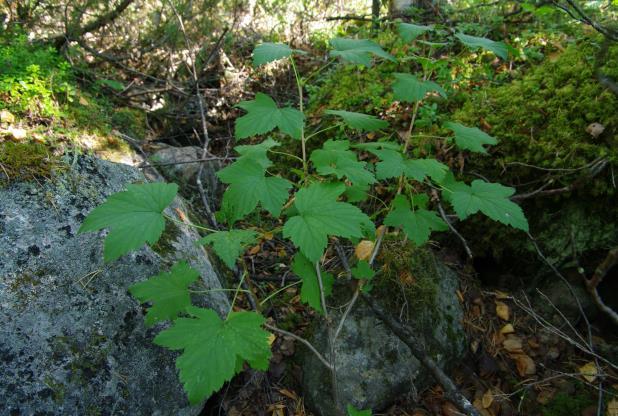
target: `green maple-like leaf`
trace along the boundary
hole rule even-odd
[[[300,139],[304,125],[304,114],[298,110],[290,107],[279,108],[272,98],[265,94],[261,93],[257,93],[254,100],[242,102],[236,105],[248,112],[247,114],[237,119],[235,129],[235,138],[241,139],[270,132],[277,127],[283,132],[291,136],[296,139]]]
[[[271,138],[268,138],[261,143],[254,145],[242,145],[234,147],[234,150],[239,154],[241,158],[246,158],[251,159],[259,163],[262,167],[266,169],[273,165],[267,156],[267,152],[271,149],[280,145],[281,144]]]
[[[172,202],[176,195],[178,188],[175,184],[158,183],[128,185],[126,191],[116,193],[110,196],[105,203],[95,208],[84,221],[79,229],[79,233],[99,230],[105,228],[111,229],[104,242],[104,258],[106,262],[112,261],[131,251],[139,248],[147,242],[152,245],[158,241],[165,227],[164,209]]]
[[[329,235],[346,238],[363,237],[363,228],[368,229],[373,225],[368,217],[359,209],[353,205],[343,202],[338,202],[337,198],[345,191],[345,186],[341,184],[324,184],[316,183],[297,192],[294,205],[298,214],[289,218],[284,225],[283,232],[284,237],[290,238],[293,242],[308,259],[313,262],[318,261],[322,255],[327,245]]]
[[[351,269],[351,273],[354,278],[361,280],[369,280],[373,278],[375,274],[375,272],[366,260],[360,260],[354,268]]]
[[[398,195],[393,202],[393,210],[385,217],[384,224],[390,226],[397,227],[401,227],[407,235],[417,246],[421,246],[428,241],[432,231],[443,231],[449,228],[447,225],[435,212],[420,208],[411,209],[409,201],[401,195]]]
[[[177,318],[173,326],[163,331],[154,339],[154,343],[172,350],[184,350],[176,361],[176,366],[179,370],[181,380],[192,404],[199,403],[221,388],[225,382],[232,378],[241,366],[236,364],[245,360],[251,365],[258,365],[258,370],[266,370],[271,353],[268,341],[269,333],[261,328],[265,320],[260,314],[252,312],[232,312],[224,322],[213,310],[189,306],[186,311],[195,318]]]
[[[253,67],[255,68],[264,64],[288,57],[292,54],[293,50],[287,45],[282,43],[275,43],[265,42],[255,47],[253,54]]]
[[[438,182],[443,180],[449,167],[434,159],[404,159],[401,152],[389,149],[379,149],[369,148],[368,151],[379,157],[381,161],[376,164],[376,177],[380,180],[398,177],[404,175],[409,178],[422,182],[427,176]]]
[[[292,266],[292,271],[302,279],[301,294],[301,301],[309,305],[314,309],[323,314],[323,306],[321,303],[321,299],[319,283],[315,265],[310,262],[302,253],[297,253],[294,258]],[[325,298],[329,296],[332,292],[333,285],[335,280],[332,274],[321,271],[322,282],[324,289]]]
[[[494,220],[513,227],[527,232],[529,228],[527,220],[521,208],[508,198],[514,194],[515,189],[495,183],[489,183],[482,180],[474,180],[470,186],[462,182],[458,182],[451,180],[443,184],[445,190],[442,195],[450,202],[459,218],[463,220],[479,211]]]
[[[224,194],[222,205],[228,206],[232,211],[232,222],[243,217],[254,210],[259,201],[263,207],[274,216],[278,217],[284,204],[288,198],[288,191],[292,186],[290,182],[282,178],[274,176],[267,177],[265,168],[258,162],[250,158],[242,158],[227,167],[217,172],[217,176],[225,183],[230,185]]]
[[[346,177],[355,185],[363,185],[375,183],[376,181],[372,173],[365,168],[366,163],[358,161],[355,153],[349,150],[350,146],[349,141],[345,140],[333,141],[335,140],[329,140],[323,144],[323,149],[318,149],[313,151],[310,158],[319,174],[324,176],[332,174],[339,179]]]
[[[458,147],[462,149],[480,153],[487,153],[487,152],[483,145],[493,145],[497,144],[497,140],[480,129],[472,127],[467,127],[461,124],[454,122],[448,122],[443,125],[455,133],[455,141]]]
[[[374,116],[361,113],[338,110],[326,110],[325,114],[340,116],[347,125],[355,129],[367,131],[376,131],[387,127],[389,123]]]
[[[394,76],[396,80],[393,85],[394,99],[403,102],[414,102],[422,100],[429,92],[436,92],[446,98],[446,93],[442,87],[432,81],[422,81],[413,75],[404,73],[395,73]]]
[[[355,64],[363,65],[367,67],[371,66],[371,56],[373,55],[378,56],[391,61],[396,62],[396,60],[393,56],[386,52],[377,44],[371,40],[363,39],[334,38],[330,41],[331,45],[334,49],[330,52],[331,56],[339,57],[343,60]]]
[[[218,257],[231,269],[233,269],[237,259],[245,250],[248,245],[253,244],[256,240],[257,233],[249,230],[231,230],[227,231],[220,231],[209,234],[198,241],[201,244],[211,244]]]
[[[356,408],[352,405],[348,404],[346,409],[348,414],[348,416],[372,416],[372,412],[370,409],[366,410],[360,410]]]
[[[158,322],[166,320],[173,320],[191,304],[188,286],[199,278],[199,273],[190,267],[187,263],[183,261],[173,265],[169,273],[162,273],[152,277],[145,281],[133,285],[129,288],[129,292],[142,303],[150,302],[152,305],[148,310],[145,319],[146,326],[151,326]]]
[[[502,42],[498,42],[482,37],[477,37],[468,35],[461,33],[456,33],[455,36],[467,47],[473,50],[481,48],[488,50],[492,52],[496,55],[505,60],[508,59],[508,48],[506,44]]]
[[[410,42],[417,38],[419,36],[425,33],[434,29],[433,26],[418,25],[409,23],[398,23],[398,30],[400,35],[405,41]]]

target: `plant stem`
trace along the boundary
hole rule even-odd
[[[263,300],[260,302],[260,306],[262,305],[281,292],[302,282],[300,281],[302,280],[298,280],[279,289],[271,294]]]
[[[305,140],[308,140],[313,137],[317,135],[326,131],[333,130],[331,129],[337,128],[343,125],[345,123],[338,123],[336,124],[335,124],[326,128],[319,130],[307,136]]]
[[[294,59],[291,55],[290,60],[291,64],[295,77],[298,90],[299,98],[299,109],[302,114],[304,109],[303,88],[303,83],[298,73]],[[306,141],[304,129],[304,123],[301,132],[301,138],[302,156],[304,177],[308,177],[308,170],[306,150]]]
[[[293,158],[299,161],[304,163],[302,158],[299,157],[295,155],[289,153],[270,150],[268,151],[274,154],[278,154],[283,155],[288,157]]]
[[[239,284],[235,290],[235,292],[230,308],[226,319],[229,318],[230,314],[232,313],[235,302],[238,296],[238,293],[246,290],[242,290],[241,287],[247,274],[246,271],[242,274]]]
[[[310,349],[316,356],[328,369],[332,371],[333,367],[319,352],[309,341],[292,333],[278,328],[269,324],[265,323],[264,326],[266,328],[292,338],[302,343]]]
[[[198,294],[202,294],[214,292],[234,292],[238,291],[241,292],[249,292],[250,294],[250,291],[242,289],[227,289],[221,288],[219,289],[198,290],[189,290],[189,293]]]
[[[163,214],[165,218],[173,222],[183,225],[206,231],[213,233],[218,232],[218,230],[213,229],[206,227],[194,224],[193,224],[189,222],[180,221],[176,219],[165,214]]]

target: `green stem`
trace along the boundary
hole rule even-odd
[[[306,137],[306,140],[308,140],[313,137],[317,135],[326,131],[333,130],[331,129],[337,128],[345,124],[343,123],[338,123],[336,124],[323,129],[317,131],[311,134]]]
[[[269,149],[269,153],[270,152],[274,154],[278,154],[283,155],[288,157],[293,158],[301,162],[303,162],[303,159],[295,155],[288,153],[284,152],[274,151]]]
[[[243,283],[247,273],[246,274],[246,270],[242,275],[242,276],[238,285],[235,291],[234,295],[226,320],[228,319],[233,310],[233,308],[239,292],[243,291],[244,292],[249,292],[245,290],[240,289]]]
[[[243,289],[225,289],[221,288],[219,289],[199,290],[189,290],[189,293],[198,294],[202,294],[214,292],[234,292],[238,290],[239,292],[250,293],[250,291]]]
[[[281,292],[302,282],[299,280],[287,285],[284,287],[279,289],[271,294],[262,301],[260,302],[260,306],[262,305]]]
[[[305,84],[310,80],[316,76],[320,73],[325,69],[331,65],[335,62],[335,59],[331,59],[331,60],[321,67],[319,68],[304,79],[304,84]]]
[[[291,64],[295,77],[298,90],[299,98],[299,109],[302,114],[304,110],[303,97],[303,83],[301,79],[297,70],[295,62],[292,56],[290,56],[290,60]],[[301,136],[302,156],[304,177],[308,176],[308,168],[306,150],[306,140],[304,130],[304,124],[301,130]]]
[[[183,225],[210,232],[212,233],[217,232],[219,231],[217,230],[206,227],[201,226],[187,222],[180,221],[176,219],[165,214],[163,214],[165,218],[173,222]]]

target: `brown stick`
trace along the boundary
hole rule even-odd
[[[598,292],[598,287],[604,278],[611,269],[618,264],[618,247],[615,248],[610,250],[606,257],[596,269],[591,279],[585,281],[587,289],[590,294],[597,305],[605,314],[609,316],[614,323],[618,326],[618,314],[612,309],[604,303]]]
[[[412,353],[421,363],[426,368],[430,371],[439,384],[443,387],[448,398],[463,412],[469,416],[481,416],[472,404],[459,390],[455,384],[426,352],[421,342],[411,333],[409,329],[383,309],[374,298],[364,293],[360,293],[362,298],[384,324],[389,327],[394,334],[409,347]]]

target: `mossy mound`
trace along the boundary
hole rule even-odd
[[[461,109],[455,112],[453,118],[465,124],[475,126],[485,126],[500,142],[492,151],[492,157],[474,157],[468,162],[485,173],[492,172],[495,179],[515,185],[525,184],[554,169],[565,169],[555,172],[556,186],[572,184],[577,178],[588,174],[588,170],[570,171],[581,168],[599,158],[606,158],[612,163],[618,162],[618,97],[600,84],[595,75],[595,60],[601,44],[596,38],[571,43],[557,59],[550,59],[532,70],[521,79],[506,85],[486,88],[469,96]],[[600,175],[585,187],[586,194],[593,196],[616,193],[616,189],[606,175]],[[618,79],[618,47],[614,46],[609,51],[606,62],[601,68],[602,72],[613,79]],[[605,127],[604,132],[596,138],[587,132],[587,127],[593,123],[599,123]]]
[[[27,181],[39,179],[48,179],[52,177],[55,172],[63,170],[66,167],[59,157],[55,156],[49,147],[43,144],[24,142],[5,142],[0,144],[0,186],[6,185],[13,181]]]

